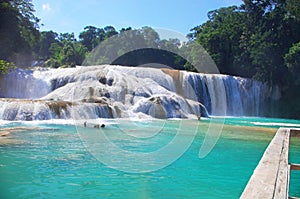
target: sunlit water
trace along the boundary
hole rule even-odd
[[[190,136],[189,125],[199,125],[197,134],[192,144],[186,153],[169,166],[154,172],[133,174],[120,171],[110,168],[100,162],[85,148],[77,130],[87,133],[94,133],[101,130],[119,147],[128,150],[139,152],[148,152],[157,150],[170,142],[175,135],[181,120],[155,121],[141,122],[110,120],[104,129],[85,128],[79,125],[78,130],[73,124],[55,124],[39,122],[16,123],[2,122],[1,128],[24,126],[39,128],[17,132],[13,132],[7,137],[0,137],[0,198],[173,198],[239,198],[261,157],[273,136],[279,126],[300,127],[300,121],[292,120],[257,118],[227,118],[220,138],[214,148],[204,159],[197,157],[210,120],[198,121],[185,121],[186,134],[182,136]],[[300,163],[300,138],[293,138],[291,142],[290,161],[296,163]],[[290,193],[294,196],[300,196],[300,172],[292,171]],[[123,132],[139,133],[144,134],[144,138],[129,139]],[[162,130],[151,138],[147,138],[148,129],[162,128]],[[142,125],[145,130],[141,131],[137,125]]]

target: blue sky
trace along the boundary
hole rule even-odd
[[[242,4],[242,0],[183,0],[177,1],[173,0],[128,0],[126,1],[118,0],[49,0],[33,0],[32,2],[36,11],[35,15],[41,19],[41,24],[45,24],[39,29],[44,30],[52,30],[59,33],[70,32],[68,33],[74,32],[77,37],[83,30],[86,25],[92,25],[98,27],[104,27],[108,25],[112,25],[118,30],[124,27],[140,28],[144,26],[148,26],[158,28],[164,28],[177,31],[185,35],[190,32],[189,30],[194,27],[201,24],[207,20],[207,15],[208,11],[223,7]]]

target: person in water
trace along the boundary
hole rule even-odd
[[[105,126],[105,124],[101,124],[101,126],[98,124],[93,126],[95,127],[93,128],[101,128],[99,127],[104,128]],[[84,127],[87,127],[87,122],[85,121],[84,123]]]

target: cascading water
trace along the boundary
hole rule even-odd
[[[43,79],[43,76],[45,71],[16,69],[15,71],[8,74],[4,77],[2,79],[0,85],[0,97],[9,98],[19,98],[36,99],[41,97],[51,92],[51,88],[49,83]]]
[[[111,109],[107,105],[103,104],[89,103],[90,104],[82,103],[75,103],[60,101],[61,102],[38,100],[32,100],[10,99],[0,99],[0,119],[11,120],[21,120],[25,121],[38,120],[61,119],[71,119],[69,118],[78,119],[83,119],[112,118],[113,116]]]
[[[187,84],[191,86],[195,92],[197,101],[201,102],[209,111],[211,113],[213,108],[217,109],[217,104],[211,103],[220,99],[224,99],[224,93],[221,93],[219,88],[222,83],[225,89],[226,96],[224,102],[218,102],[219,104],[226,103],[226,105],[222,105],[227,107],[226,115],[235,116],[258,116],[262,113],[261,106],[266,99],[267,93],[267,86],[260,82],[253,80],[244,78],[225,75],[214,75],[191,73],[186,72],[184,77],[183,84],[186,87]],[[185,92],[185,97],[193,99],[193,97],[189,94],[192,93],[185,88],[186,94]]]
[[[248,79],[224,75],[202,74],[176,70],[103,65],[71,68],[25,70],[19,69],[7,75],[1,81],[0,96],[5,98],[0,100],[0,119],[11,120],[45,120],[53,118],[60,119],[85,119],[127,117],[185,118],[195,118],[199,115],[207,116],[206,109],[211,114],[216,115],[247,116],[260,114],[261,106],[267,92],[267,87],[263,83]],[[227,112],[220,111],[222,107],[227,108]],[[9,99],[7,98],[23,98],[24,100]]]

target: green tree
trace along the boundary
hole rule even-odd
[[[1,45],[0,54],[0,59],[12,61],[18,65],[18,66],[27,65],[29,64],[33,57],[32,53],[34,48],[35,48],[39,38],[38,23],[39,20],[35,17],[33,13],[34,11],[33,6],[30,0],[0,0],[0,47]]]
[[[142,34],[144,38],[146,44],[148,48],[157,48],[159,44],[160,39],[158,34],[155,30],[150,27],[146,27],[148,26],[144,27],[140,30],[140,34]]]
[[[51,58],[55,60],[59,63],[63,62],[62,61],[61,53],[60,53],[63,47],[64,46],[60,43],[52,43],[50,46],[49,50],[52,55],[52,57]]]
[[[87,48],[79,42],[77,42],[73,44],[73,46],[75,54],[75,64],[78,65],[82,65],[82,64],[88,53],[89,52]]]
[[[13,63],[5,61],[0,59],[0,75],[6,74],[11,70],[15,69],[16,67]]]
[[[109,38],[110,37],[118,34],[118,33],[113,26],[106,26],[105,28],[104,26],[105,35],[105,39]]]
[[[65,43],[60,52],[60,54],[61,60],[60,60],[62,65],[66,65],[67,67],[69,66],[73,67],[77,64],[75,62],[76,56],[76,52],[75,54],[74,45],[73,47],[72,43]]]
[[[300,4],[299,0],[286,0],[286,8],[288,12],[289,15],[297,20],[300,20],[300,7],[299,3]]]
[[[86,26],[84,29],[84,31],[80,33],[79,38],[81,43],[90,51],[97,46],[100,42],[104,40],[105,36],[105,32],[103,29],[97,28],[93,26]]]
[[[300,86],[300,78],[299,80],[300,72],[300,42],[296,43],[290,48],[288,52],[285,56],[285,62],[288,68],[290,73],[291,73],[292,79],[294,81],[292,81],[295,85]]]
[[[63,43],[76,42],[76,39],[74,33],[60,33],[58,37],[58,40],[59,42],[65,44]]]
[[[120,31],[121,34],[122,32],[132,30],[132,28],[130,27],[126,28],[122,28]]]
[[[245,22],[246,16],[244,12],[240,12],[239,8],[236,6],[232,6],[227,8],[221,8],[217,10],[209,11],[208,16],[209,20],[205,23],[191,30],[195,32],[189,35],[197,41],[206,49],[213,59],[221,72],[224,73],[236,75],[241,75],[241,72],[244,76],[248,75],[239,69],[244,65],[236,58],[240,56],[243,50],[240,42],[245,31]],[[246,59],[244,57],[243,61]]]
[[[60,66],[69,67],[73,67],[77,65],[81,65],[86,56],[88,52],[88,50],[84,45],[79,42],[72,42],[73,39],[66,39],[59,43],[52,43],[49,49],[49,51],[54,55],[46,62],[45,66],[52,67],[56,68]]]
[[[46,60],[52,57],[53,55],[50,51],[51,44],[58,43],[57,37],[58,39],[58,34],[52,31],[44,31],[40,33],[42,34],[41,35],[40,40],[37,49],[37,58],[40,59]]]

